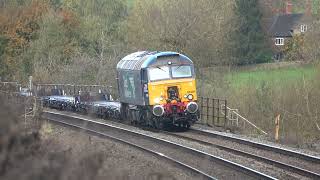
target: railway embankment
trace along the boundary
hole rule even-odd
[[[153,156],[128,147],[120,143],[118,143],[82,132],[56,125],[50,124],[42,120],[37,116],[26,116],[26,110],[24,105],[15,100],[6,98],[0,94],[0,102],[7,102],[5,103],[0,103],[0,179],[13,180],[23,180],[46,179],[50,180],[67,179],[75,180],[82,179],[186,179],[196,179],[191,173],[187,173],[178,168],[173,165],[168,164],[164,161],[160,161]],[[27,114],[30,114],[27,110]]]
[[[50,141],[58,146],[52,147],[54,151],[59,151],[68,152],[71,159],[79,159],[82,155],[93,154],[94,156],[93,160],[98,161],[99,165],[95,179],[150,179],[154,178],[156,179],[160,178],[169,179],[193,179],[197,177],[176,167],[158,159],[154,156],[130,147],[130,146],[107,139],[88,134],[87,133],[72,129],[55,124],[50,123],[50,124],[45,125],[43,134],[42,135],[45,141]],[[90,165],[89,163],[84,166]]]
[[[232,138],[218,137],[214,137],[220,135],[211,135],[207,132],[195,133],[198,130],[192,130],[184,132],[174,132],[170,133],[161,131],[156,131],[144,130],[140,128],[118,123],[67,112],[51,111],[46,112],[50,114],[49,119],[64,124],[66,123],[71,126],[98,134],[104,133],[121,138],[146,148],[152,149],[163,156],[167,156],[191,166],[203,172],[219,179],[226,179],[236,177],[257,178],[257,177],[281,179],[316,179],[320,177],[318,173],[319,156],[314,154],[306,154],[302,152],[292,150],[281,147],[274,147],[270,145],[259,142],[253,142],[259,144],[259,149],[257,144],[250,144],[248,138],[245,142],[239,141],[239,137]]]
[[[45,177],[49,179],[59,179],[67,177],[71,179],[150,179],[154,178],[175,179],[239,179],[316,179],[320,177],[319,172],[320,153],[299,150],[266,142],[262,140],[242,136],[216,132],[211,128],[198,125],[187,131],[174,130],[164,131],[146,129],[112,121],[69,112],[46,109],[38,116],[28,116],[28,121],[26,114],[30,114],[25,108],[16,106],[2,107],[2,117],[1,122],[7,126],[2,126],[2,131],[7,133],[3,133],[1,144],[1,166],[2,170],[0,175],[6,179],[33,179],[39,177]],[[26,131],[27,122],[34,123],[39,123],[33,131]],[[27,173],[15,173],[17,172],[29,172]]]

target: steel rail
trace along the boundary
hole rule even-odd
[[[145,134],[131,130],[104,123],[95,121],[87,118],[78,116],[62,114],[60,113],[48,111],[44,111],[44,114],[48,114],[50,115],[57,116],[61,119],[66,118],[71,118],[71,119],[85,122],[88,126],[88,124],[97,125],[102,127],[111,129],[124,133],[136,136],[147,139],[152,140],[152,142],[157,142],[164,145],[173,147],[176,149],[182,150],[182,151],[199,155],[208,159],[212,160],[217,163],[225,167],[231,168],[237,172],[241,172],[246,175],[254,178],[261,179],[277,179],[273,177],[257,171],[249,168],[245,166],[241,165],[225,159],[215,156],[199,150],[181,145],[167,140],[155,137]],[[47,116],[42,116],[45,117]]]
[[[123,139],[112,136],[108,134],[104,133],[81,126],[76,125],[74,124],[68,123],[64,121],[58,120],[54,118],[46,117],[46,119],[55,123],[62,124],[66,126],[78,129],[80,129],[93,135],[95,135],[113,140],[127,145],[131,146],[140,150],[151,154],[157,156],[155,157],[161,158],[172,163],[172,164],[180,166],[182,169],[190,171],[201,176],[203,180],[204,179],[213,179],[213,180],[218,179],[205,173],[199,170],[188,165],[177,160],[166,155],[150,149],[144,147],[130,142]]]
[[[281,154],[298,158],[307,161],[316,163],[320,163],[320,157],[310,155],[299,152],[292,150],[275,146],[261,143],[246,139],[222,134],[214,132],[213,131],[200,129],[201,128],[192,127],[189,131],[191,132],[210,137],[219,138],[246,145],[253,147],[258,148],[269,151],[276,152]]]
[[[226,151],[243,156],[254,159],[264,162],[268,164],[274,165],[280,168],[297,173],[303,176],[315,179],[320,179],[320,174],[292,165],[288,164],[272,159],[257,155],[240,150],[221,145],[214,144],[206,141],[200,140],[196,138],[193,138],[182,135],[176,133],[166,132],[161,132],[163,133],[174,137],[191,141],[208,146],[220,149]]]

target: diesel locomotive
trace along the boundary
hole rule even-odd
[[[141,124],[151,126],[160,129],[167,125],[174,125],[189,128],[192,124],[198,120],[199,110],[198,110],[196,86],[195,73],[193,62],[185,55],[174,52],[158,52],[140,51],[128,55],[118,62],[117,67],[117,75],[119,95],[119,101],[121,105],[120,112],[121,118],[129,120],[135,124]]]

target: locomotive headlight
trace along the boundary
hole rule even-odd
[[[161,100],[160,98],[155,98],[154,101],[154,103],[159,104]]]
[[[158,104],[165,99],[161,96],[158,98],[154,98],[154,103]]]
[[[197,103],[193,102],[189,102],[191,103],[188,103],[186,108],[189,113],[196,113],[198,111],[198,107]]]
[[[188,95],[187,96],[188,101],[189,100],[193,100],[193,96],[194,95],[190,94]]]

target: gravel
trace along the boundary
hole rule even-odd
[[[140,128],[112,121],[108,121],[101,119],[96,118],[92,118],[93,120],[104,123],[122,127],[128,129],[138,132],[150,135],[155,137],[164,139],[197,149],[207,153],[221,157],[240,164],[244,165],[248,167],[280,179],[307,179],[295,173],[284,171],[275,167],[271,165],[259,162],[253,159],[247,158],[230,153],[221,150],[216,148],[206,146],[195,142],[191,142],[160,133],[149,131],[144,130]],[[202,169],[209,168],[216,166],[209,161],[199,161],[201,162],[194,161],[196,167],[201,167]],[[222,134],[243,138],[254,141],[258,141],[259,142],[264,143],[266,141],[254,138],[249,138],[244,136],[238,135],[234,135],[229,133],[225,133],[219,132]],[[215,172],[216,177],[219,177],[223,179],[226,178],[223,174],[224,172]],[[212,128],[199,125],[195,125],[195,127],[207,130],[212,130]],[[168,150],[167,154],[174,156],[175,153],[179,153],[172,150]],[[257,151],[259,155],[264,155],[264,152],[262,150],[261,152]],[[318,154],[313,152],[308,153],[312,155]],[[273,143],[268,142],[267,144],[276,145]],[[80,116],[77,114],[70,113],[77,116]],[[83,116],[81,117],[88,118],[87,116]],[[292,161],[297,160],[293,158]],[[288,149],[292,149],[293,148],[289,148],[285,147]],[[155,147],[156,149],[161,147]],[[279,146],[282,147],[284,146]],[[187,158],[189,157],[184,157]]]
[[[210,131],[214,131],[212,132],[217,133],[223,135],[245,139],[256,142],[266,144],[277,147],[282,148],[306,154],[313,156],[317,156],[320,157],[320,148],[319,151],[314,151],[307,149],[296,148],[283,144],[275,143],[270,141],[264,136],[259,136],[258,138],[254,137],[247,136],[238,134],[229,133],[217,131],[215,130],[217,129],[213,128],[203,125],[197,124],[196,123],[193,127],[200,129]]]
[[[200,135],[192,132],[186,132],[182,134],[184,136],[201,140],[207,142],[224,146],[231,148],[235,148],[238,150],[244,151],[249,153],[252,154],[261,156],[278,161],[280,161],[295,166],[315,172],[320,172],[320,165],[317,163],[304,160],[298,158],[285,155],[279,153],[252,147],[247,145],[242,145],[244,144],[229,141],[218,138],[210,137],[204,135]]]
[[[71,152],[71,156],[74,158],[78,158],[80,154],[103,153],[103,166],[99,169],[99,173],[98,177],[110,179],[182,179],[196,179],[197,177],[174,166],[163,161],[152,155],[144,153],[144,152],[123,144],[115,142],[111,140],[90,135],[86,133],[72,130],[58,125],[50,124],[52,128],[51,133],[45,133],[43,139],[47,141],[53,141],[54,143],[59,145],[51,148],[51,151],[66,151]],[[55,149],[55,147],[63,147],[63,149]]]
[[[216,177],[220,179],[253,179],[249,176],[241,172],[233,170],[235,169],[227,167],[218,163],[212,159],[194,152],[182,150],[182,149],[175,146],[170,145],[161,141],[160,142],[153,139],[142,137],[138,135],[120,131],[113,128],[92,123],[85,123],[80,120],[73,119],[69,119],[63,120],[76,125],[81,126],[86,126],[86,128],[93,129],[97,131],[117,137],[138,145],[142,146],[166,155],[192,166],[200,170],[205,172],[210,175]],[[54,119],[60,120],[60,117],[54,117]]]

